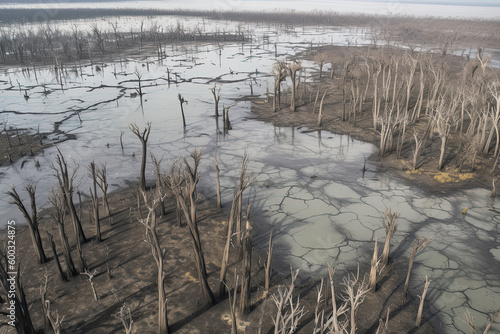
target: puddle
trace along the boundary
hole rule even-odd
[[[137,122],[141,127],[147,120],[153,123],[148,149],[162,160],[163,169],[167,172],[176,157],[195,148],[204,148],[200,186],[206,193],[215,195],[215,169],[211,161],[217,151],[220,155],[223,197],[227,207],[237,180],[242,156],[246,150],[250,157],[248,172],[257,178],[244,196],[251,199],[257,233],[255,243],[262,248],[267,247],[267,230],[276,227],[274,266],[285,273],[290,265],[301,270],[303,277],[325,275],[325,263],[335,263],[339,273],[344,273],[358,262],[369,264],[374,239],[383,240],[382,214],[388,207],[401,214],[398,231],[393,239],[393,257],[406,256],[415,237],[434,237],[429,248],[416,256],[411,291],[415,296],[421,289],[426,274],[431,279],[430,306],[426,313],[440,333],[469,332],[468,328],[462,321],[466,307],[471,309],[477,324],[487,324],[487,314],[499,309],[500,300],[499,203],[490,200],[488,190],[477,189],[431,197],[416,189],[379,173],[370,163],[364,177],[361,170],[364,159],[376,151],[375,146],[328,132],[311,131],[306,128],[278,128],[252,119],[250,102],[235,100],[249,94],[264,96],[272,79],[267,76],[275,59],[275,41],[280,59],[306,49],[313,43],[345,43],[345,38],[354,34],[346,30],[301,28],[279,36],[268,26],[251,26],[256,36],[252,43],[180,45],[166,47],[168,58],[160,62],[152,58],[139,60],[125,59],[99,63],[99,68],[85,64],[67,64],[62,75],[49,68],[40,68],[37,72],[38,84],[33,75],[16,67],[0,73],[0,118],[9,125],[52,132],[55,137],[64,133],[75,135],[77,139],[58,144],[72,166],[80,165],[76,182],[84,194],[90,185],[85,168],[93,160],[107,164],[110,192],[125,187],[127,180],[138,180],[140,144],[127,127],[130,122]],[[38,157],[40,169],[35,168],[35,158],[28,157],[0,170],[0,216],[24,220],[8,200],[4,192],[15,184],[20,191],[27,182],[37,183],[38,205],[47,206],[47,195],[56,182],[51,166],[55,160],[56,148],[48,148]],[[216,133],[212,94],[210,90],[215,84],[222,89],[220,106],[231,106],[230,117],[233,128],[226,137]],[[183,132],[178,93],[189,102],[185,107],[187,127]],[[136,72],[141,75],[143,98],[133,97],[138,84]],[[358,43],[369,43],[370,37],[358,30]],[[147,180],[154,180],[152,164],[148,161]],[[123,153],[119,141],[122,130],[124,147]],[[24,100],[25,89],[31,98]],[[462,215],[463,208],[468,208],[467,215]],[[496,327],[489,333],[500,333]],[[167,68],[172,78],[169,85]]]

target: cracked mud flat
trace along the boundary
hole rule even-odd
[[[378,172],[376,166],[368,164],[364,178],[361,171],[364,159],[377,151],[373,145],[324,131],[318,132],[303,128],[278,128],[252,119],[250,102],[237,100],[248,95],[263,96],[272,79],[267,77],[275,58],[274,41],[280,58],[306,50],[313,43],[344,43],[346,39],[358,38],[360,44],[369,42],[365,32],[328,29],[300,28],[280,32],[279,39],[269,26],[250,26],[256,36],[252,43],[215,45],[209,43],[167,46],[165,51],[168,57],[159,63],[154,57],[101,60],[98,68],[85,64],[66,65],[61,86],[60,75],[47,67],[37,71],[37,78],[18,68],[6,69],[0,76],[0,118],[12,126],[27,127],[50,133],[49,139],[70,135],[78,138],[57,145],[73,164],[80,164],[78,183],[84,197],[89,184],[85,169],[92,160],[107,163],[111,191],[127,187],[127,180],[136,180],[139,170],[140,144],[128,129],[128,123],[152,121],[149,150],[162,160],[163,169],[167,172],[176,157],[194,148],[204,148],[200,186],[206,196],[215,196],[215,169],[211,161],[217,151],[220,155],[224,203],[228,205],[237,179],[243,154],[247,151],[250,157],[249,172],[257,178],[245,196],[250,199],[254,216],[257,247],[266,248],[268,229],[276,228],[273,266],[284,273],[290,265],[301,270],[303,279],[325,275],[327,263],[334,263],[340,276],[353,269],[359,261],[363,267],[369,263],[374,240],[384,241],[381,215],[388,207],[401,214],[398,231],[393,239],[391,256],[405,266],[411,244],[416,237],[434,237],[430,247],[416,256],[410,291],[415,298],[421,291],[426,274],[432,282],[424,315],[439,333],[469,332],[467,325],[461,321],[468,307],[480,329],[490,320],[486,316],[500,307],[500,281],[499,202],[490,199],[488,189],[474,189],[435,196]],[[37,182],[38,204],[47,206],[47,194],[55,183],[50,167],[55,158],[56,148],[48,148],[38,157],[40,169],[35,168],[34,158],[28,157],[0,170],[0,213],[2,217],[22,218],[3,193],[14,184],[19,188],[30,182]],[[233,129],[225,136],[216,133],[212,96],[210,90],[216,82],[221,88],[221,105],[231,105],[230,114]],[[185,109],[188,126],[184,134],[177,96],[179,92],[189,102]],[[142,73],[143,101],[142,108],[139,97],[133,97],[137,87],[136,69]],[[123,153],[119,142],[120,132],[125,131]],[[148,165],[147,178],[153,182],[152,165]],[[500,333],[499,325],[495,324],[489,333]],[[31,97],[26,100],[22,97],[26,89]],[[168,84],[167,67],[172,81]],[[463,208],[468,208],[466,215],[462,215]]]

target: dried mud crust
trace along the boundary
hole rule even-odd
[[[445,167],[441,170],[437,169],[440,152],[441,139],[436,135],[430,137],[422,151],[417,170],[412,170],[413,131],[417,130],[423,133],[428,126],[428,117],[423,117],[414,125],[408,125],[406,138],[401,157],[397,159],[395,151],[380,159],[377,151],[368,158],[377,168],[379,172],[396,176],[409,184],[417,186],[428,192],[439,194],[478,187],[491,188],[492,179],[498,175],[491,172],[495,163],[494,159],[489,157],[477,156],[474,168],[468,165],[459,172],[457,165],[457,156],[459,145],[458,135],[451,134],[448,140],[448,147],[445,159]],[[295,112],[290,111],[290,90],[289,86],[282,94],[281,110],[273,111],[272,95],[269,99],[252,99],[252,112],[255,119],[267,122],[279,127],[298,127],[302,126],[315,130],[324,130],[343,135],[348,135],[355,139],[371,143],[378,147],[380,142],[379,136],[373,128],[370,99],[366,102],[362,112],[357,117],[355,124],[342,120],[342,96],[340,78],[330,79],[328,70],[324,70],[321,80],[319,76],[319,70],[316,64],[313,69],[307,71],[313,76],[316,83],[314,87],[309,86],[306,99],[298,102]],[[335,46],[318,48],[297,55],[298,59],[313,60],[318,51],[328,53],[328,58],[336,64],[342,64],[345,53],[349,47]],[[324,99],[322,125],[318,128],[318,112],[321,96],[319,96],[315,112],[312,112],[315,100],[317,86],[323,87],[322,94],[325,87],[332,86]],[[457,75],[465,60],[459,57],[448,55],[449,65],[452,70],[452,75]],[[369,47],[350,47],[349,52],[365,56],[370,49]],[[402,53],[404,50],[390,49],[395,53]],[[298,92],[304,89],[299,87]]]
[[[137,217],[135,189],[127,189],[109,195],[113,221],[104,216],[101,221],[103,242],[97,243],[93,240],[94,230],[88,214],[92,210],[88,201],[82,205],[84,232],[92,240],[83,245],[83,253],[88,266],[97,272],[94,281],[99,301],[94,301],[91,288],[85,274],[74,277],[67,282],[62,282],[58,275],[53,254],[48,248],[47,232],[52,234],[59,250],[57,227],[48,219],[47,209],[41,212],[41,234],[49,261],[42,265],[37,264],[27,226],[18,226],[16,241],[17,262],[21,265],[24,288],[30,308],[31,316],[36,328],[43,328],[43,313],[40,300],[40,287],[48,274],[48,286],[47,299],[51,301],[51,310],[64,317],[61,333],[123,333],[122,323],[114,316],[124,304],[131,309],[134,333],[155,333],[157,325],[157,303],[156,266],[149,246],[145,241],[145,227],[139,222]],[[204,309],[193,258],[191,241],[187,227],[179,227],[176,222],[175,203],[170,197],[167,201],[167,215],[162,218],[158,226],[161,246],[166,250],[165,266],[166,276],[165,283],[168,301],[168,318],[171,331],[177,333],[230,333],[231,327],[228,299],[224,299],[208,310]],[[390,265],[380,278],[378,292],[368,294],[358,313],[358,333],[371,333],[378,325],[380,318],[385,318],[388,308],[391,312],[389,326],[390,333],[434,333],[429,321],[424,321],[419,329],[414,327],[418,299],[403,299],[400,295],[404,273],[398,272]],[[263,333],[272,331],[276,308],[270,295],[276,293],[279,285],[287,285],[289,277],[273,273],[269,295],[264,294],[264,278],[263,261],[255,250],[252,257],[251,314],[239,317],[238,328],[240,333],[258,333],[261,322]],[[225,240],[227,212],[215,209],[214,202],[199,195],[199,226],[207,267],[209,283],[215,293],[219,278],[220,262]],[[318,281],[311,280],[296,285],[295,290],[307,312],[300,322],[297,333],[311,333],[314,327],[314,312],[317,297],[316,288]],[[240,271],[239,253],[232,248],[227,276],[229,287],[233,287],[234,270]],[[340,297],[342,277],[336,277],[336,294]],[[325,315],[329,314],[331,308],[329,295],[326,295]],[[74,231],[67,222],[66,230],[71,243]],[[5,326],[0,328],[0,333],[16,333],[12,328]],[[72,248],[73,257],[77,250]]]

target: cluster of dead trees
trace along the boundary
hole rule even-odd
[[[39,62],[50,64],[60,61],[72,61],[84,59],[90,59],[108,52],[118,52],[132,47],[139,46],[141,50],[148,43],[154,45],[158,54],[158,58],[162,59],[165,55],[164,48],[166,43],[177,41],[242,41],[247,38],[243,31],[233,32],[224,31],[206,32],[198,27],[192,28],[186,27],[179,22],[175,25],[163,26],[155,21],[147,25],[142,19],[138,31],[126,30],[116,22],[108,22],[108,27],[98,25],[97,22],[92,23],[88,29],[81,29],[75,23],[69,31],[59,29],[56,25],[48,24],[37,26],[19,26],[14,29],[0,29],[0,61],[4,63],[10,63],[29,64]]]
[[[52,235],[46,230],[46,238],[42,238],[40,227],[40,221],[36,201],[36,186],[31,184],[25,187],[31,205],[26,205],[14,186],[7,193],[11,199],[11,203],[17,206],[24,216],[30,231],[34,252],[39,263],[42,264],[48,261],[43,244],[43,240],[47,241],[54,255],[54,261],[59,275],[62,281],[67,281],[80,274],[88,276],[95,300],[99,300],[93,281],[96,272],[89,269],[83,254],[82,244],[89,241],[82,228],[81,197],[79,211],[73,201],[77,191],[80,197],[80,193],[75,187],[74,183],[78,167],[70,169],[64,155],[58,150],[55,163],[52,167],[57,183],[48,198],[52,206],[49,212],[54,225],[58,227],[59,251]],[[92,180],[92,186],[89,190],[92,204],[92,218],[95,228],[95,242],[101,242],[101,227],[100,223],[103,217],[99,213],[99,201],[98,190],[102,195],[102,206],[110,219],[112,214],[110,209],[107,193],[108,186],[106,166],[92,162],[89,166],[89,176]],[[50,312],[50,301],[42,300],[47,322],[55,332],[59,332],[63,318],[56,317]],[[27,308],[22,312],[16,312],[16,328],[24,333],[34,333],[34,330],[25,330],[20,327],[32,326]],[[25,302],[25,297],[21,288],[17,297],[21,307]],[[69,219],[73,234],[68,234],[66,226]],[[45,282],[42,296],[44,300],[47,289],[47,282]],[[17,269],[16,281],[21,279],[20,268]],[[74,244],[76,251],[72,254],[70,244]],[[61,251],[63,261],[58,257]],[[21,287],[21,282],[15,283]]]
[[[187,226],[192,244],[194,262],[201,293],[205,307],[209,308],[219,300],[224,299],[229,289],[226,283],[226,277],[229,264],[229,256],[232,244],[241,253],[241,270],[234,292],[229,291],[229,298],[233,298],[233,312],[236,307],[236,290],[241,286],[239,309],[240,314],[249,312],[250,308],[251,268],[252,245],[249,221],[249,207],[246,213],[246,225],[242,224],[243,212],[243,192],[250,186],[251,179],[246,173],[248,159],[246,155],[242,163],[238,186],[235,191],[228,222],[227,241],[222,255],[220,281],[216,298],[209,284],[202,242],[198,226],[197,208],[198,196],[197,187],[200,177],[199,169],[201,158],[201,150],[194,150],[189,157],[181,157],[173,163],[169,173],[162,173],[159,162],[154,157],[156,180],[155,191],[148,191],[140,189],[141,197],[147,209],[147,214],[138,220],[146,227],[146,235],[157,267],[158,277],[158,333],[169,333],[164,281],[165,277],[164,258],[168,249],[161,247],[157,229],[160,217],[164,214],[161,203],[168,199],[176,202],[177,214],[180,229]],[[214,162],[219,170],[217,157]],[[218,183],[218,191],[220,199],[220,183]],[[219,199],[217,206],[219,209],[221,204]],[[143,156],[147,152],[143,151]]]
[[[282,84],[289,75],[291,83],[291,88],[290,109],[292,112],[296,111],[296,104],[297,96],[296,98],[300,77],[300,73],[298,73],[302,68],[301,63],[297,61],[286,62],[284,61],[276,61],[274,65],[273,64],[272,74],[274,78],[274,87],[273,106],[273,110],[277,111],[281,109]]]
[[[491,58],[484,56],[482,49],[477,49],[477,59],[463,59],[447,54],[446,48],[439,53],[427,53],[397,50],[391,47],[359,49],[347,47],[340,62],[330,51],[320,51],[314,58],[319,67],[320,83],[309,89],[309,99],[314,114],[321,95],[318,119],[318,126],[322,126],[322,120],[324,115],[323,100],[331,96],[341,96],[329,104],[341,101],[340,120],[357,125],[361,119],[366,122],[369,118],[374,130],[380,137],[379,152],[381,159],[394,152],[398,158],[405,156],[411,159],[412,169],[418,168],[422,158],[431,142],[437,138],[440,142],[440,152],[436,167],[439,171],[449,162],[451,156],[455,156],[456,166],[460,172],[465,168],[472,170],[476,169],[476,159],[479,155],[491,157],[497,162],[499,155],[500,137],[498,127],[500,116],[500,74],[495,70],[487,67]],[[286,76],[286,64],[277,60],[272,72],[275,84],[273,111],[280,108],[280,84]],[[456,138],[458,146],[450,153],[449,142],[450,137]],[[325,63],[330,65],[330,77],[325,79],[322,74]],[[295,110],[292,96],[291,109]],[[302,98],[307,99],[307,94],[303,94]],[[316,97],[313,104],[314,93]]]

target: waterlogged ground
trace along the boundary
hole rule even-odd
[[[256,178],[244,198],[252,203],[256,246],[266,248],[269,228],[275,227],[274,266],[285,273],[290,266],[301,269],[302,278],[324,276],[327,262],[335,265],[339,276],[354,268],[358,262],[365,267],[369,262],[374,240],[383,241],[382,213],[388,208],[401,214],[398,231],[393,240],[392,256],[404,266],[411,244],[416,237],[434,237],[429,248],[417,255],[410,290],[415,299],[421,291],[426,274],[432,280],[425,315],[439,333],[469,332],[463,313],[469,308],[481,332],[488,321],[487,315],[500,308],[500,281],[499,202],[489,198],[489,190],[476,189],[450,194],[430,194],[378,172],[376,166],[368,163],[366,173],[362,173],[363,160],[376,151],[375,146],[331,133],[312,131],[306,128],[277,128],[253,119],[250,102],[238,100],[249,95],[263,96],[272,79],[268,77],[277,52],[279,59],[307,49],[312,44],[335,42],[339,44],[357,38],[360,44],[367,42],[363,32],[307,28],[281,30],[279,40],[271,28],[254,26],[254,41],[240,44],[182,44],[166,47],[167,58],[159,61],[153,57],[104,59],[96,64],[66,64],[62,74],[51,68],[40,68],[36,73],[18,68],[5,69],[0,76],[0,118],[10,126],[37,129],[51,133],[45,141],[60,139],[70,134],[78,138],[57,144],[73,166],[79,165],[76,182],[85,199],[89,186],[86,167],[93,160],[107,165],[111,192],[117,190],[138,179],[140,144],[128,129],[128,123],[135,122],[141,127],[147,122],[152,122],[149,150],[162,160],[163,169],[167,172],[175,159],[195,148],[204,148],[200,187],[208,197],[215,195],[215,169],[212,161],[216,153],[220,155],[224,203],[228,207],[237,179],[244,151],[250,156],[249,173]],[[29,182],[37,184],[38,204],[47,207],[47,195],[56,182],[51,167],[55,160],[56,148],[48,148],[40,155],[19,160],[11,166],[0,168],[0,216],[23,220],[4,194],[13,184],[20,190]],[[221,105],[231,106],[230,115],[233,129],[225,136],[217,132],[211,89],[216,84],[221,93]],[[185,107],[187,126],[183,132],[178,96],[179,92],[189,102]],[[134,73],[140,74],[144,97],[135,96],[139,78]],[[152,165],[148,162],[147,177],[153,183]],[[119,138],[123,130],[124,151],[120,146]],[[500,333],[497,323],[489,333]],[[306,68],[305,77],[314,69]],[[34,167],[37,159],[41,167]]]

